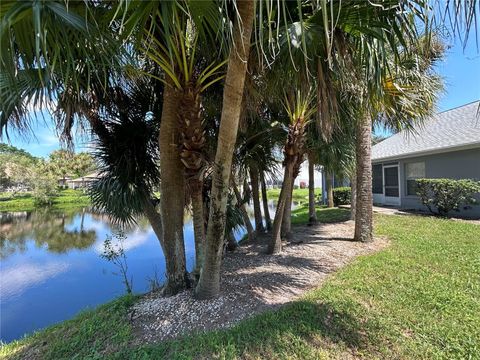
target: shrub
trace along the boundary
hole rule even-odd
[[[36,205],[51,205],[53,198],[58,194],[58,190],[57,183],[55,178],[52,174],[40,171],[38,171],[35,176],[31,179],[32,185],[32,194],[34,201]]]
[[[341,205],[347,205],[351,203],[351,187],[339,187],[333,189],[333,197],[334,203],[336,206]]]
[[[453,210],[458,211],[461,205],[465,205],[476,204],[477,202],[474,196],[476,193],[480,192],[480,182],[468,179],[457,180],[449,179],[419,179],[416,181],[417,185],[417,195],[421,198],[422,204],[428,208],[430,212],[436,215],[445,216]]]

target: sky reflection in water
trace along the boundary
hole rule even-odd
[[[1,320],[0,333],[2,341],[10,341],[20,337],[24,334],[74,316],[78,311],[104,303],[124,293],[124,288],[119,277],[112,274],[118,270],[110,263],[99,257],[103,250],[103,240],[116,229],[106,216],[90,213],[81,209],[68,214],[45,212],[0,214],[0,302]],[[129,275],[133,277],[133,287],[135,292],[144,292],[148,290],[148,279],[157,276],[159,281],[163,281],[165,264],[159,243],[147,222],[142,219],[137,226],[125,231],[127,238],[124,244],[129,270]],[[186,221],[185,230],[187,266],[192,268],[194,260],[193,231],[191,221]]]

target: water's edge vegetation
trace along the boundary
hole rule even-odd
[[[14,195],[11,193],[2,192],[4,193],[0,193],[0,212],[9,212],[32,211],[45,207],[44,205],[40,206],[36,206],[33,196],[27,192]],[[60,210],[73,207],[89,206],[91,203],[89,196],[85,191],[66,189],[67,190],[62,190],[53,198],[51,208],[54,210]],[[293,201],[302,203],[308,201],[308,189],[294,189],[292,196]],[[267,194],[269,199],[278,199],[280,189],[268,189]],[[317,197],[319,197],[322,189],[318,188],[314,190]]]
[[[28,192],[14,195],[11,193],[0,193],[0,212],[26,212],[33,211],[40,208],[45,208],[45,206],[36,206],[33,196]],[[52,200],[52,205],[49,207],[53,210],[61,210],[75,207],[90,206],[90,198],[86,193],[80,190],[75,190],[67,189],[65,190],[61,190]]]
[[[167,358],[171,359],[210,358],[265,358],[269,359],[288,358],[317,359],[353,356],[362,358],[382,358],[396,356],[400,358],[474,358],[479,355],[480,318],[475,311],[480,306],[480,269],[475,265],[480,247],[478,225],[455,221],[425,217],[376,215],[375,235],[390,237],[391,246],[377,254],[361,257],[334,275],[320,288],[310,292],[300,299],[276,311],[264,313],[242,322],[230,329],[201,334],[149,346],[131,346],[132,330],[126,315],[130,306],[139,298],[134,295],[125,296],[92,310],[83,312],[74,318],[3,346],[0,351],[0,356],[8,359],[41,357],[46,359],[79,358]],[[345,220],[348,212],[342,209],[319,209],[319,220]],[[294,218],[299,225],[309,209],[302,207],[297,209]]]

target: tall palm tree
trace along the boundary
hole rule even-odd
[[[219,130],[218,142],[212,181],[212,197],[207,231],[205,261],[196,291],[196,297],[201,298],[208,298],[216,296],[220,289],[221,250],[223,235],[225,231],[225,221],[228,187],[230,182],[232,158],[236,140],[247,67],[247,60],[249,56],[251,37],[255,12],[255,0],[245,0],[236,2],[238,14],[238,20],[234,26],[233,41],[233,47],[229,56],[227,73],[225,81],[221,122]]]
[[[167,5],[171,12],[169,20],[162,6],[156,15],[153,30],[148,33],[147,41],[151,41],[147,48],[147,56],[162,68],[167,78],[167,89],[164,100],[168,102],[177,97],[178,103],[173,107],[164,107],[164,114],[169,121],[162,121],[160,135],[160,156],[164,182],[161,186],[163,195],[161,205],[164,212],[171,211],[176,207],[172,202],[177,202],[185,180],[192,206],[195,242],[196,246],[196,269],[198,273],[203,263],[205,241],[204,228],[205,218],[203,208],[203,179],[207,163],[205,151],[205,131],[201,113],[202,94],[206,89],[222,79],[224,75],[220,70],[225,62],[214,57],[209,64],[206,56],[201,56],[199,47],[212,44],[201,44],[200,31],[205,30],[205,17],[197,14],[185,14],[185,9],[178,6],[171,7]],[[207,2],[200,5],[205,8],[214,7],[210,12],[217,15],[208,17],[209,22],[220,20],[221,12],[215,10],[215,2]],[[172,222],[172,233],[165,228],[169,236],[180,234],[183,223]],[[165,112],[168,109],[176,112],[176,124],[170,113]],[[178,150],[171,146],[172,138],[178,145]],[[184,180],[177,178],[184,172]],[[179,153],[173,154],[176,149]],[[167,168],[173,169],[171,173]],[[183,171],[179,170],[182,165]]]
[[[442,82],[433,70],[436,63],[441,57],[443,53],[443,47],[435,38],[427,37],[422,37],[410,42],[408,46],[400,45],[403,51],[397,56],[391,55],[387,58],[389,71],[383,75],[384,83],[380,92],[366,94],[364,89],[365,99],[358,104],[359,112],[356,139],[356,162],[357,166],[356,177],[355,240],[366,242],[372,241],[372,187],[371,162],[372,122],[382,123],[394,129],[411,128],[414,123],[428,117],[433,113],[436,99],[442,87]],[[365,84],[362,79],[356,84]],[[358,94],[358,89],[354,92]]]
[[[320,1],[312,15],[299,25],[303,31],[297,32],[296,42],[301,53],[310,52],[316,61],[317,106],[318,112],[317,123],[323,137],[328,140],[339,121],[339,111],[342,106],[337,99],[343,87],[357,87],[357,91],[351,92],[360,98],[367,96],[380,97],[383,91],[383,80],[390,67],[388,61],[391,56],[398,57],[401,50],[398,44],[406,45],[418,37],[417,28],[421,22],[429,22],[421,11],[414,11],[416,5],[421,5],[414,1],[401,2],[393,0],[382,2],[381,6],[373,6],[369,2],[351,1],[347,3]],[[363,214],[364,221],[357,218],[357,238],[361,228],[365,239],[371,238],[371,204],[371,192],[367,191],[371,183],[371,170],[367,167],[362,168],[368,161],[357,161],[357,199],[362,200],[357,202],[356,214]],[[370,144],[366,137],[371,126],[371,114],[367,111],[362,111],[357,115],[361,118],[357,140],[364,139],[356,154],[363,159],[368,157]],[[368,79],[360,82],[367,87],[359,89],[358,78]],[[315,46],[306,47],[307,40]],[[359,76],[355,75],[354,67],[358,70]],[[328,12],[337,16],[329,16]]]

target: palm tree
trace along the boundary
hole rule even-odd
[[[160,85],[154,79],[142,78],[135,81],[124,82],[122,87],[118,86],[111,89],[98,105],[97,110],[89,112],[89,119],[92,130],[96,137],[94,154],[98,164],[101,178],[94,183],[90,189],[93,205],[98,209],[111,215],[117,221],[124,225],[134,222],[139,215],[146,215],[163,249],[167,266],[167,283],[165,289],[167,293],[171,290],[171,279],[175,280],[179,273],[185,278],[185,268],[177,269],[179,263],[185,263],[184,251],[174,256],[169,253],[171,246],[163,236],[161,216],[156,209],[157,200],[153,194],[156,188],[159,176],[158,161],[158,110],[159,103],[155,91],[144,91],[154,89]]]
[[[309,150],[315,154],[316,160],[323,168],[326,178],[328,198],[328,207],[334,207],[333,196],[333,174],[340,176],[348,176],[354,163],[355,155],[355,122],[348,110],[339,112],[340,120],[338,124],[332,132],[328,141],[323,138],[317,133],[309,132]]]
[[[152,41],[147,48],[148,57],[162,68],[167,77],[164,103],[177,101],[174,106],[164,106],[160,132],[160,161],[162,173],[161,191],[163,195],[161,202],[162,213],[173,212],[175,208],[179,215],[182,210],[178,205],[178,195],[182,194],[186,185],[192,206],[195,242],[196,246],[196,272],[199,272],[203,262],[205,242],[204,228],[205,220],[203,208],[203,179],[207,163],[205,151],[205,130],[201,115],[202,93],[210,86],[223,79],[223,73],[219,70],[226,63],[215,58],[206,66],[207,56],[199,56],[200,48],[200,31],[205,30],[204,22],[208,20],[210,24],[220,18],[221,12],[215,9],[209,11],[215,15],[198,17],[190,13],[186,16],[184,8],[170,4],[161,7],[159,12],[155,16],[155,26],[148,33],[147,41]],[[183,238],[183,222],[172,219],[168,226],[164,226],[165,236]],[[216,6],[214,2],[205,2],[200,5],[207,8]],[[172,146],[172,138],[178,145],[178,149]],[[183,172],[185,179],[178,179]],[[174,123],[174,113],[177,119]]]
[[[298,174],[298,169],[303,159],[305,148],[305,136],[306,128],[315,111],[312,101],[313,99],[310,91],[298,89],[294,94],[286,98],[285,105],[285,109],[288,115],[289,121],[287,138],[284,147],[284,177],[273,224],[273,228],[272,237],[268,247],[268,253],[272,254],[280,252],[282,248],[281,237],[281,232],[282,224],[285,214],[285,208],[291,206],[286,202],[291,201],[294,177]]]
[[[250,41],[255,13],[255,0],[245,0],[236,2],[238,14],[238,20],[234,26],[233,41],[233,47],[230,53],[224,91],[221,121],[219,131],[218,142],[212,181],[212,196],[209,219],[207,230],[205,261],[196,291],[196,296],[203,299],[213,297],[219,293],[220,283],[221,250],[223,235],[225,231],[225,220],[228,188],[230,181],[232,159],[241,111],[241,107],[250,47]]]
[[[7,133],[8,126],[25,133],[29,131],[31,120],[38,119],[31,109],[40,110],[56,103],[59,91],[66,89],[90,88],[93,82],[107,83],[109,73],[123,65],[125,53],[118,39],[114,37],[107,21],[109,10],[105,4],[82,1],[41,1],[27,0],[19,2],[14,1],[4,2],[0,8],[0,42],[1,46],[0,57],[0,101],[1,105],[0,118],[0,136]]]
[[[383,77],[384,84],[381,88],[381,93],[371,93],[359,104],[359,121],[357,128],[356,162],[357,166],[356,177],[355,240],[366,242],[372,241],[372,182],[371,167],[372,121],[375,120],[397,130],[401,128],[410,128],[415,121],[421,121],[432,114],[437,96],[442,87],[441,79],[433,73],[432,69],[443,53],[443,47],[434,38],[422,37],[409,43],[407,48],[403,43],[401,56],[390,55],[387,59],[389,71]],[[359,84],[365,83],[359,80]]]
[[[273,125],[269,123],[269,119],[263,118],[268,110],[258,111],[263,106],[257,98],[258,104],[253,110],[248,111],[249,115],[247,119],[243,119],[243,123],[239,132],[234,160],[234,166],[239,174],[249,174],[251,182],[251,197],[253,201],[253,206],[255,222],[255,229],[256,235],[264,231],[260,200],[260,193],[259,188],[261,181],[261,176],[267,173],[271,176],[276,176],[278,161],[275,156],[274,151],[275,146],[284,138],[284,130],[279,126]],[[262,195],[265,199],[267,195]],[[267,204],[267,213],[268,211],[268,202]]]

